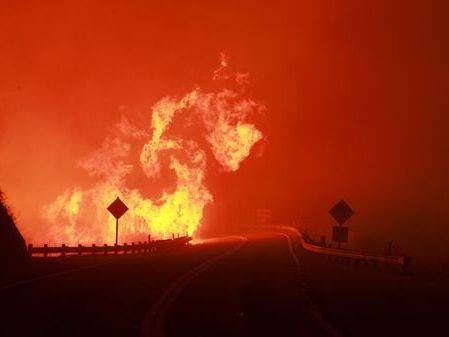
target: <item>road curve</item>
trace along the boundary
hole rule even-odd
[[[221,260],[235,253],[243,247],[248,240],[246,236],[233,236],[223,238],[222,241],[227,240],[235,240],[236,244],[220,255],[212,257],[199,265],[193,268],[170,284],[157,301],[146,314],[143,323],[143,335],[147,337],[165,337],[165,324],[166,316],[172,305],[188,283],[192,282],[198,275],[208,270],[212,266]],[[220,241],[220,239],[216,239],[216,241]]]
[[[307,278],[306,277],[297,254],[294,248],[293,240],[290,235],[280,232],[282,233],[275,233],[285,238],[287,242],[289,252],[297,268],[297,274],[300,285],[300,288],[309,306],[309,310],[311,315],[315,320],[328,335],[332,337],[342,337],[341,333],[326,319],[320,311],[317,305],[313,300],[311,296]]]
[[[216,239],[162,253],[122,256],[101,256],[69,257],[44,261],[33,261],[29,271],[16,278],[6,278],[0,274],[0,336],[5,337],[79,337],[100,336],[153,337],[262,337],[266,336],[349,337],[448,336],[447,318],[449,298],[447,283],[432,279],[410,276],[379,269],[341,263],[301,249],[296,231],[285,227],[257,228],[242,236]]]
[[[165,337],[238,336],[311,336],[341,337],[340,333],[325,319],[311,299],[305,274],[296,253],[291,233],[279,231],[273,231],[246,235],[247,241],[226,253],[212,259],[213,263],[207,261],[179,279],[161,296],[161,304],[157,303],[150,315],[145,319],[145,336]]]

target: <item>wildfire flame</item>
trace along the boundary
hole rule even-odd
[[[72,244],[113,242],[115,235],[115,220],[105,209],[118,195],[130,209],[121,219],[120,232],[121,241],[146,239],[149,233],[154,238],[169,238],[172,234],[195,235],[202,220],[204,207],[213,201],[213,197],[205,185],[207,162],[215,160],[223,170],[229,172],[238,170],[243,160],[248,157],[253,146],[263,138],[262,132],[247,120],[252,116],[259,113],[264,107],[258,103],[244,96],[244,91],[226,89],[216,92],[204,92],[198,88],[178,99],[171,97],[164,97],[152,107],[151,123],[149,133],[134,126],[125,117],[117,126],[119,135],[107,137],[101,147],[79,163],[80,167],[86,170],[89,175],[97,177],[99,182],[89,189],[73,188],[58,196],[54,202],[43,207],[42,214],[44,218],[50,225],[50,242]],[[176,175],[176,187],[174,191],[164,191],[158,199],[154,200],[144,197],[138,189],[126,187],[126,178],[133,170],[141,169],[149,181],[157,181],[166,165]],[[184,126],[201,124],[203,141],[178,137],[169,132],[174,120],[177,116],[181,117]],[[232,77],[227,72],[228,60],[226,56],[222,55],[220,66],[213,74],[213,80],[228,80]],[[123,139],[126,137],[141,141],[141,149],[138,163],[130,163],[131,144]],[[236,74],[234,78],[238,86],[245,85],[247,74]],[[168,158],[168,162],[162,158]]]

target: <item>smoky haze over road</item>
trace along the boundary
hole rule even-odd
[[[230,56],[232,69],[251,74],[249,91],[267,107],[265,132],[267,139],[262,156],[246,162],[236,175],[212,177],[208,184],[216,197],[214,204],[206,208],[208,219],[203,226],[211,231],[219,231],[233,223],[236,228],[249,208],[272,207],[280,220],[302,218],[316,235],[328,234],[331,223],[327,211],[336,199],[347,198],[357,211],[352,221],[351,234],[354,244],[380,250],[392,239],[399,250],[440,266],[448,265],[448,192],[449,148],[448,117],[449,65],[447,1],[347,1],[334,3],[287,1],[228,1],[224,5],[209,1],[156,3],[141,1],[98,1],[94,3],[42,1],[25,5],[7,0],[0,3],[1,40],[0,83],[0,183],[17,215],[20,229],[28,241],[47,230],[45,222],[38,222],[42,205],[51,202],[76,181],[83,188],[95,180],[79,170],[76,160],[95,150],[124,114],[144,128],[149,125],[149,112],[152,105],[165,95],[180,97],[197,86],[208,89],[207,82],[222,50]],[[145,185],[136,177],[135,186]]]
[[[153,255],[68,257],[45,262],[35,260],[35,275],[29,275],[29,279],[11,283],[4,279],[0,287],[1,335],[5,337],[14,336],[197,336],[358,336],[362,337],[395,336],[443,336],[449,331],[445,320],[449,295],[445,283],[377,268],[343,264],[304,251],[298,243],[298,237],[291,232],[274,229],[267,231],[208,240],[166,253],[157,253]]]

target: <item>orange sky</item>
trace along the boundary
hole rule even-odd
[[[46,229],[35,218],[41,205],[49,202],[74,183],[89,185],[91,181],[75,162],[96,148],[123,114],[142,124],[149,123],[151,105],[165,95],[182,95],[196,86],[207,87],[222,50],[230,56],[232,70],[251,73],[250,94],[267,106],[264,133],[267,137],[263,156],[250,158],[235,175],[212,175],[208,182],[215,195],[215,208],[208,208],[209,226],[221,228],[241,219],[249,207],[273,207],[278,218],[301,217],[317,235],[328,230],[333,223],[326,213],[334,202],[345,197],[357,213],[350,222],[353,237],[365,245],[381,245],[391,237],[402,250],[423,252],[418,247],[432,247],[432,253],[442,254],[448,241],[449,135],[446,129],[449,124],[449,51],[447,9],[446,1],[168,1],[161,2],[139,1],[15,1],[0,1],[0,184],[7,194],[26,236]]]

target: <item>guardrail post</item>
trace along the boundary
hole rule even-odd
[[[138,253],[142,253],[142,243],[140,240],[139,242],[138,245],[139,243],[138,249]]]
[[[28,244],[28,252],[27,250],[29,258],[31,258],[33,253],[33,246],[32,244]]]
[[[123,246],[123,254],[127,255],[125,254],[127,254],[127,250],[128,246],[126,242],[125,242]]]
[[[116,254],[117,256],[119,248],[118,244],[115,244],[114,247],[114,254]]]
[[[131,245],[132,246],[131,249],[131,253],[134,254],[135,252],[135,244],[133,241]]]
[[[91,248],[92,252],[92,255],[95,255],[96,253],[96,244],[92,244],[92,250]]]
[[[410,256],[402,255],[399,258],[399,262],[401,267],[401,271],[406,274],[411,272],[411,258]]]
[[[78,255],[82,255],[82,245],[80,244],[78,244]]]
[[[105,242],[104,247],[104,255],[107,255],[108,250],[107,252],[107,250],[108,246]]]
[[[66,246],[67,245],[63,244],[61,246],[61,257],[65,257],[65,250]]]
[[[48,244],[44,244],[44,252],[43,252],[45,259],[47,257],[48,253]]]

